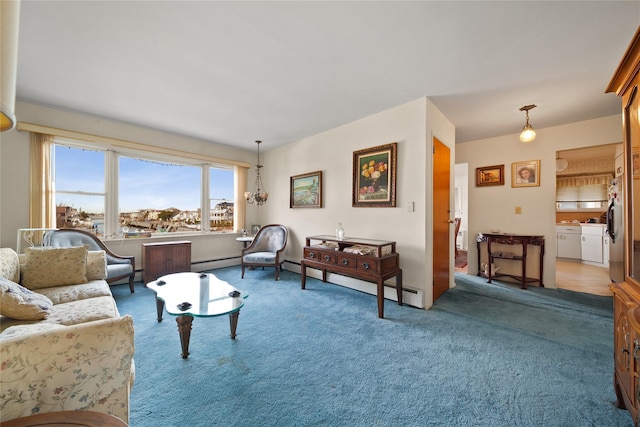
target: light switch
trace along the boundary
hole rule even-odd
[[[522,214],[522,207],[518,206],[516,206],[515,209],[515,214]]]

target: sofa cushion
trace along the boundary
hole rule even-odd
[[[58,248],[45,247],[43,248],[29,248],[25,249],[26,259],[22,280],[22,285],[32,290],[36,289],[59,286],[83,283],[87,282],[86,272],[87,254],[87,246],[80,247]]]
[[[2,277],[0,280],[0,314],[15,319],[24,320],[45,319],[53,305],[51,301],[45,296],[34,292],[14,282]]]
[[[14,282],[20,282],[20,267],[18,255],[13,249],[9,248],[0,248],[0,277],[3,277]]]
[[[77,300],[86,299],[104,296],[112,296],[111,291],[106,281],[102,280],[93,280],[86,283],[77,285],[69,285],[38,289],[37,292],[49,298],[54,305],[65,303]]]
[[[107,261],[105,251],[102,250],[98,251],[87,251],[87,259],[86,272],[87,280],[103,280],[107,278]]]
[[[74,325],[109,318],[118,317],[119,313],[114,300],[111,296],[104,296],[100,297],[92,298],[53,305],[46,320],[43,322],[65,325]]]

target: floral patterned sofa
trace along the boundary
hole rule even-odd
[[[134,336],[133,321],[130,316],[120,316],[106,280],[106,257],[101,251],[89,252],[87,247],[69,248],[28,248],[21,257],[11,248],[0,248],[0,422],[34,414],[67,410],[90,410],[114,415],[128,423],[129,413],[129,394],[134,378]]]

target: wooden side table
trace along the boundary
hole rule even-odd
[[[42,413],[2,422],[2,427],[35,427],[40,426],[63,427],[77,427],[81,426],[88,427],[127,427],[127,424],[119,418],[112,415],[90,411],[61,411],[59,412]]]

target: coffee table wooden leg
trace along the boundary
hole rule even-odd
[[[234,339],[236,338],[236,332],[239,314],[239,311],[232,313],[229,314],[230,324],[231,334],[231,338]]]
[[[157,317],[157,321],[160,322],[162,321],[162,317],[165,305],[164,301],[158,298],[156,298]]]
[[[191,316],[177,316],[176,319],[178,326],[182,350],[182,358],[187,358],[189,354],[189,347],[190,335],[192,327],[193,317]]]

